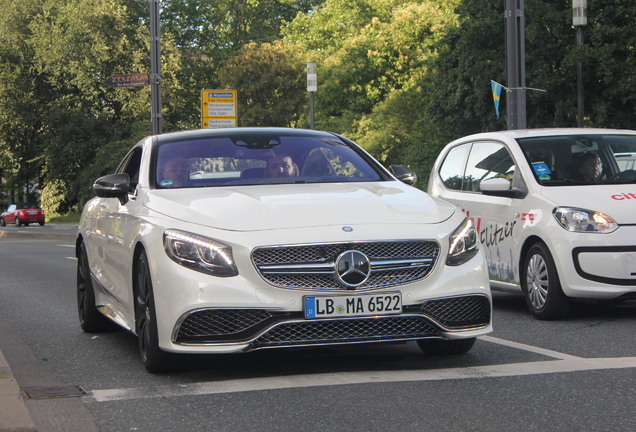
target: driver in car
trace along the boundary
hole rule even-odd
[[[278,156],[275,156],[268,159],[267,166],[264,174],[268,177],[290,177],[298,175],[296,171],[296,167],[291,157],[286,155],[282,155]]]
[[[189,180],[189,168],[184,158],[180,156],[174,156],[167,159],[164,163],[162,168],[160,185],[164,187],[182,187],[186,186]]]
[[[600,159],[595,153],[587,152],[576,155],[574,178],[579,181],[592,182],[598,181],[600,178]]]

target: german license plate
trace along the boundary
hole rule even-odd
[[[318,318],[341,317],[359,316],[382,315],[397,314],[402,312],[401,293],[385,293],[383,294],[372,294],[345,296],[309,296],[304,298],[304,309],[306,318]]]

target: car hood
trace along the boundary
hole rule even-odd
[[[553,202],[555,206],[563,206],[583,208],[604,213],[615,219],[618,224],[627,224],[636,223],[636,185],[632,184],[624,184],[609,185],[593,185],[558,187],[543,187],[540,194]]]
[[[394,181],[392,182],[270,185],[206,188],[150,190],[145,196],[144,205],[154,211],[176,219],[220,229],[242,231],[341,225],[382,224],[430,224],[439,223],[451,217],[455,210],[450,204],[436,199],[415,188]]]

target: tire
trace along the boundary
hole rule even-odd
[[[38,222],[40,226],[44,226],[45,224],[45,222],[43,221],[39,221],[41,222]]]
[[[21,226],[21,222],[19,218],[19,217],[16,216],[15,219],[15,223],[16,227],[20,227]]]
[[[4,226],[2,227],[6,226],[6,224],[3,218],[0,218],[0,226]]]
[[[175,355],[164,351],[159,348],[158,337],[158,328],[153,289],[149,265],[146,253],[142,251],[137,259],[136,265],[135,286],[135,324],[141,359],[147,370],[152,373],[159,373],[171,371],[174,367],[175,361]]]
[[[570,300],[563,292],[554,261],[546,245],[542,243],[537,243],[530,248],[525,258],[521,281],[522,289],[524,293],[527,305],[529,309],[536,318],[542,320],[558,320],[566,317],[568,313],[570,305]]]
[[[28,225],[30,224],[25,222],[24,225],[26,227],[30,226]]]
[[[457,355],[466,353],[475,345],[476,338],[470,338],[466,339],[445,340],[441,339],[428,339],[416,340],[419,347],[425,354],[432,355]]]
[[[90,272],[87,254],[83,241],[79,246],[79,252],[77,268],[77,296],[78,314],[81,328],[84,332],[91,333],[104,331],[114,329],[115,325],[96,308],[95,295]]]

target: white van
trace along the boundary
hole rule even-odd
[[[473,220],[487,258],[492,289],[521,290],[532,313],[539,319],[561,319],[567,314],[572,298],[624,300],[636,298],[636,170],[626,160],[636,153],[636,131],[597,129],[543,129],[496,132],[472,135],[452,142],[445,147],[436,161],[429,180],[428,193],[457,205]]]

